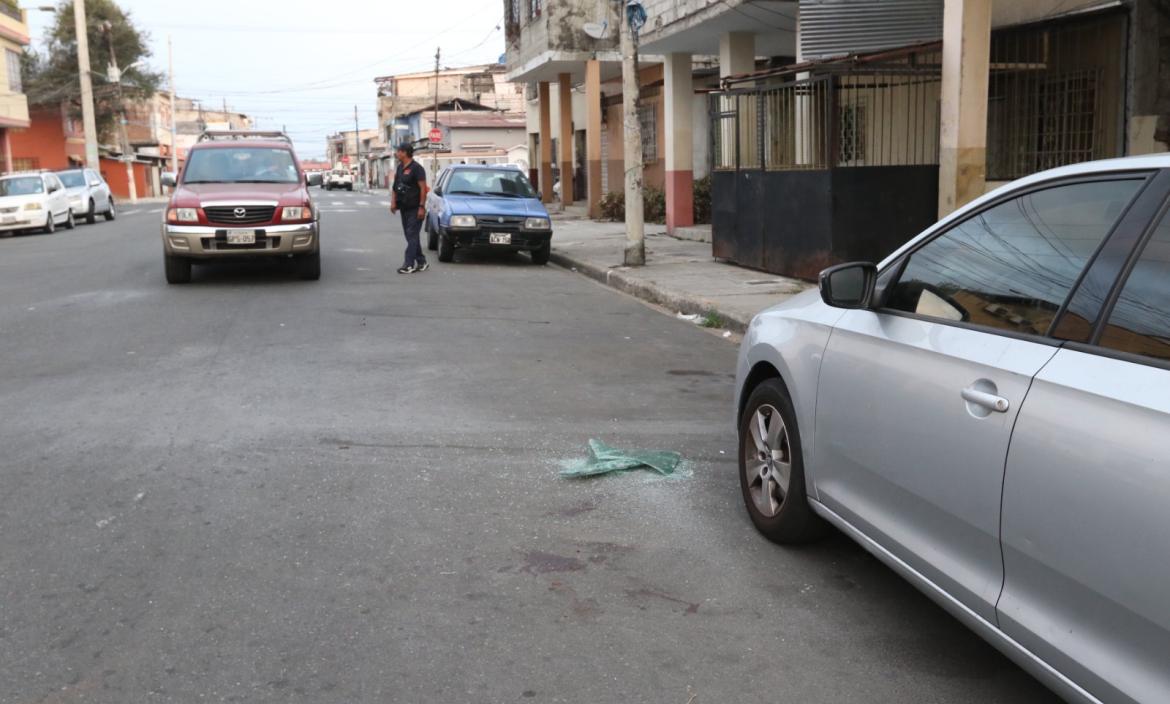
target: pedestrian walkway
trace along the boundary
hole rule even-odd
[[[679,239],[667,235],[665,225],[646,224],[646,265],[642,267],[626,267],[622,265],[626,238],[624,223],[596,222],[570,214],[565,217],[554,217],[554,233],[551,260],[617,289],[683,314],[705,316],[713,326],[742,333],[757,313],[813,286],[809,283],[773,275],[720,262],[713,258],[710,243]]]

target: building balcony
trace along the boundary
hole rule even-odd
[[[560,73],[568,73],[580,78],[584,62],[594,58],[619,64],[618,14],[613,3],[606,0],[563,0],[559,2],[532,2],[528,0],[505,0],[506,50],[507,79],[511,82],[554,81]],[[595,38],[585,32],[585,26],[590,23],[604,25],[608,29],[601,38]]]
[[[0,38],[6,39],[22,46],[27,46],[29,42],[29,33],[24,12],[14,0],[0,0]]]

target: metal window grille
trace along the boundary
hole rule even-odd
[[[1125,14],[1107,13],[1096,16],[999,31],[992,36],[988,115],[988,158],[987,173],[989,180],[1010,180],[1041,170],[1079,162],[1122,155],[1123,145],[1125,90],[1125,42],[1127,20]]]
[[[865,102],[859,102],[858,104],[841,106],[839,121],[839,137],[840,161],[847,163],[851,162],[859,163],[866,161],[866,142],[867,136],[866,127],[868,123]]]
[[[643,160],[644,165],[658,161],[657,144],[657,110],[655,104],[649,104],[639,107],[638,116],[641,129]]]
[[[10,49],[5,49],[8,84],[10,92],[19,93],[23,92],[21,69],[21,55],[17,52]]]
[[[535,19],[541,17],[542,4],[542,0],[528,0],[528,19]]]

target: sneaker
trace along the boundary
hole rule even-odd
[[[429,268],[429,264],[425,261],[421,262],[423,263],[417,265],[415,269],[416,272],[426,272]]]
[[[403,266],[397,270],[397,274],[410,274],[415,272],[416,270],[414,266]]]

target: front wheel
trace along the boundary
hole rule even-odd
[[[111,198],[109,202],[109,206],[108,210],[104,213],[104,217],[106,221],[114,221],[116,218],[116,212],[114,200]]]
[[[531,260],[534,265],[546,265],[550,259],[551,249],[551,243],[545,243],[541,248],[530,251]]]
[[[320,279],[321,273],[320,252],[311,254],[298,256],[296,261],[298,277],[303,280],[308,280],[315,281]]]
[[[739,425],[739,472],[743,500],[753,524],[768,539],[778,543],[801,543],[816,539],[823,534],[826,525],[810,508],[807,497],[800,436],[793,404],[783,383],[778,379],[770,379],[759,385],[750,396]]]
[[[451,239],[452,238],[439,234],[439,250],[438,258],[440,262],[449,263],[453,261],[455,248],[454,243]]]
[[[191,263],[190,259],[168,255],[164,255],[165,274],[168,284],[185,284],[190,282],[191,278]]]
[[[51,234],[55,233],[56,229],[56,224],[51,211],[47,215],[47,220],[45,225],[43,228],[43,232],[46,234]]]
[[[439,237],[436,230],[428,224],[427,229],[427,249],[430,251],[435,251],[438,249]]]
[[[91,199],[88,204],[88,208],[85,217],[86,224],[92,225],[96,223],[96,203]]]

